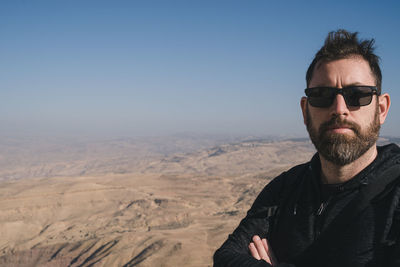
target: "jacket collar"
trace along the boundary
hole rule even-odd
[[[400,148],[395,144],[388,144],[390,145],[380,146],[377,147],[378,153],[377,158],[359,173],[348,181],[338,184],[330,185],[326,185],[334,192],[341,192],[358,188],[361,186],[369,184],[369,182],[379,176],[379,172],[380,173],[395,164],[400,162]],[[316,184],[322,185],[321,178],[321,167],[319,155],[317,152],[313,157],[310,162],[310,169],[312,173],[312,176],[315,180]]]

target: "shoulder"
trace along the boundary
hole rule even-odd
[[[290,187],[294,185],[298,181],[302,178],[309,168],[310,164],[309,162],[307,163],[301,164],[294,167],[282,173],[278,176],[273,179],[270,183],[266,185],[262,192],[266,191],[277,190],[281,190],[284,188]]]
[[[266,206],[271,206],[278,205],[283,195],[287,195],[284,193],[291,191],[302,178],[309,168],[310,163],[308,162],[294,167],[282,173],[269,182],[263,189],[254,202],[253,207]]]
[[[390,161],[393,161],[399,163],[400,161],[400,147],[396,144],[392,143],[382,146],[377,146],[378,154],[379,156],[384,158]]]
[[[400,162],[398,158],[396,161],[389,162],[389,166],[385,166],[377,169],[375,173],[375,180],[366,187],[365,191],[368,194],[372,194],[376,191],[379,192],[375,194],[371,202],[379,205],[390,206],[390,211],[396,210],[400,211]],[[385,163],[387,163],[391,159],[386,159]],[[383,209],[382,207],[379,209]]]

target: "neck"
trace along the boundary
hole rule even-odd
[[[322,182],[326,184],[334,184],[346,182],[355,176],[365,168],[371,163],[373,162],[377,155],[377,149],[375,144],[365,153],[361,157],[349,164],[343,166],[339,166],[327,160],[320,155],[321,167],[321,172]]]

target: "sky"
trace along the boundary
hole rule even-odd
[[[0,131],[7,134],[32,134],[48,136],[69,135],[130,136],[165,135],[185,132],[215,134],[276,135],[306,137],[307,133],[303,124],[299,101],[304,94],[306,70],[329,32],[341,28],[358,32],[361,39],[376,38],[376,53],[380,56],[383,75],[383,91],[391,95],[392,104],[387,121],[381,131],[381,135],[400,136],[399,114],[400,110],[399,70],[400,54],[400,4],[393,1],[273,1],[266,0],[236,1],[200,0],[170,1],[166,0],[154,1],[40,1],[5,0],[0,2]]]

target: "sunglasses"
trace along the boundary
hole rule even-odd
[[[337,94],[341,94],[343,96],[347,106],[350,107],[357,107],[369,105],[371,102],[374,94],[379,95],[378,88],[374,86],[351,86],[342,88],[328,87],[317,87],[309,88],[305,89],[305,93],[308,99],[309,104],[314,107],[326,108],[331,106]]]

